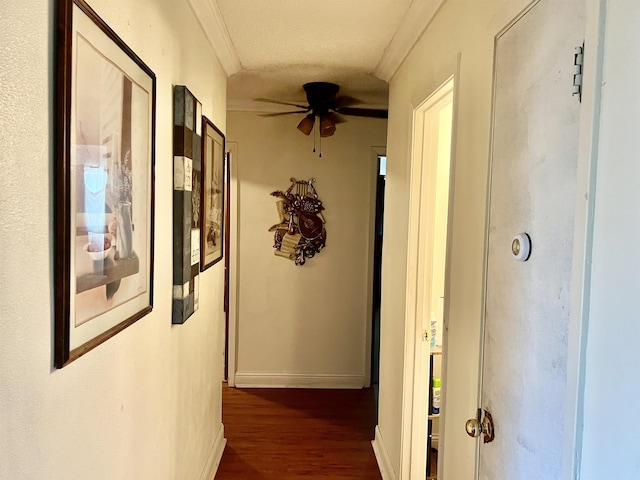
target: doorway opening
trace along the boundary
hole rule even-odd
[[[451,172],[451,155],[454,97],[454,81],[453,76],[414,110],[413,154],[410,190],[407,296],[406,341],[407,355],[405,365],[405,402],[403,410],[403,429],[402,468],[409,473],[405,478],[416,479],[438,479],[437,459],[442,457],[444,446],[444,423],[440,420],[446,413],[446,346],[447,336],[445,331],[448,266],[447,257]]]
[[[238,210],[239,200],[238,173],[238,144],[234,142],[227,142],[226,146],[228,151],[226,157],[226,190],[225,209],[227,213],[226,227],[228,245],[225,246],[225,337],[224,348],[225,352],[224,365],[225,370],[224,375],[229,387],[235,387],[235,380],[237,360],[237,321],[238,299],[238,265],[239,255],[236,247],[238,243],[238,236],[239,214]]]
[[[380,317],[381,283],[382,245],[383,240],[384,208],[386,169],[387,156],[379,154],[377,156],[378,164],[376,182],[376,205],[375,209],[374,242],[373,285],[372,305],[371,362],[371,388],[373,389],[376,403],[376,417],[378,410],[379,385],[380,343]]]

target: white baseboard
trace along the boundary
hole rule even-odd
[[[201,476],[201,480],[210,480],[214,479],[222,457],[227,441],[224,435],[224,425],[221,423],[217,434],[209,454]]]
[[[375,426],[375,437],[372,443],[374,452],[383,480],[397,480],[397,476],[389,458],[388,451],[384,442],[378,426]]]
[[[259,373],[248,373],[236,372],[235,377],[235,386],[238,388],[307,388],[330,389],[356,389],[363,388],[365,384],[363,375],[323,375],[285,374]]]

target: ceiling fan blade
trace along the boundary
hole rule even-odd
[[[333,103],[333,108],[337,109],[349,106],[350,105],[362,104],[363,102],[360,100],[350,96],[343,95],[336,97]]]
[[[298,110],[296,111],[279,112],[273,113],[268,113],[260,114],[257,116],[266,117],[272,117],[285,115],[296,114],[302,114],[307,112],[309,110]]]
[[[364,117],[379,118],[388,118],[388,110],[376,109],[356,108],[348,107],[344,107],[335,109],[336,112],[343,115],[347,115]]]
[[[311,108],[307,105],[301,105],[289,102],[262,98],[255,98],[254,101],[277,104],[293,106],[303,109],[307,110]]]
[[[330,112],[323,116],[327,118],[334,124],[338,124],[345,123],[347,120],[342,117],[336,113]]]

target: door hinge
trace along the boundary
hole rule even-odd
[[[575,47],[574,60],[573,90],[573,96],[577,95],[580,102],[581,102],[583,79],[584,52],[584,42],[583,45]]]

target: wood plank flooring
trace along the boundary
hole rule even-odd
[[[223,387],[223,421],[228,441],[215,480],[286,480],[299,478],[344,480],[349,479],[377,480],[381,478],[371,444],[374,435],[375,419],[375,402],[372,390],[264,389],[242,389],[228,388],[225,383]]]

